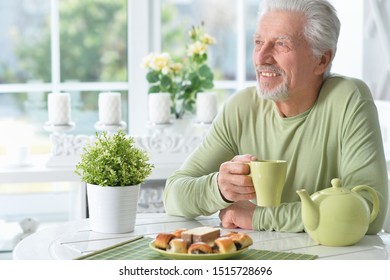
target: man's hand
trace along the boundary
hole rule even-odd
[[[234,203],[226,208],[221,210],[219,214],[219,219],[220,217],[222,227],[227,228],[237,228],[237,227],[245,229],[252,229],[252,222],[253,214],[255,210],[256,206],[255,204],[249,201],[240,201]]]
[[[248,163],[252,160],[256,160],[256,157],[249,155],[237,155],[230,161],[222,163],[219,170],[218,180],[218,184],[220,192],[224,199],[232,202],[236,201],[247,200],[255,199],[256,197],[251,177],[247,176],[249,174],[250,170],[249,166],[244,163]]]

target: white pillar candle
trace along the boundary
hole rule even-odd
[[[218,111],[217,98],[216,94],[212,92],[200,92],[202,93],[197,93],[196,105],[197,119],[199,122],[204,123],[211,123],[215,117]]]
[[[49,94],[48,95],[48,115],[49,123],[53,125],[65,125],[70,123],[71,121],[71,114],[70,97],[69,93],[51,93]]]
[[[99,93],[99,120],[102,124],[107,125],[115,125],[120,124],[121,120],[121,97],[120,93],[114,92],[107,92],[103,93]]]
[[[170,115],[171,109],[170,110],[171,104],[170,93],[153,93],[148,95],[149,109],[149,121],[153,124],[164,124],[169,123],[170,119]]]

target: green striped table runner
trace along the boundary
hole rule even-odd
[[[150,249],[149,244],[152,240],[152,238],[139,237],[113,246],[78,258],[78,259],[89,260],[166,260],[168,258]],[[303,254],[287,252],[280,252],[265,250],[248,249],[244,252],[235,256],[234,259],[239,260],[312,260],[318,257],[315,255]]]

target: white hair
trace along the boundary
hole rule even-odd
[[[341,25],[334,7],[326,0],[263,0],[263,4],[260,7],[259,13],[260,17],[268,12],[275,11],[291,11],[301,13],[305,16],[306,22],[303,34],[311,46],[314,57],[320,57],[326,52],[330,50],[332,55],[329,65],[324,74],[325,77],[330,74],[331,64],[336,53],[339,34]]]

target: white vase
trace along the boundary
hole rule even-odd
[[[125,233],[134,231],[136,217],[138,200],[140,185],[135,186],[113,187],[106,186],[104,187],[91,184],[87,184],[87,192],[90,227],[92,231],[103,233]]]
[[[171,98],[170,93],[152,93],[148,95],[149,107],[149,121],[153,124],[165,124],[169,123],[170,119],[171,107]]]
[[[218,110],[217,97],[215,93],[213,92],[199,92],[198,94],[197,92],[196,105],[196,109],[197,121],[201,123],[211,123],[214,119],[217,114]]]

